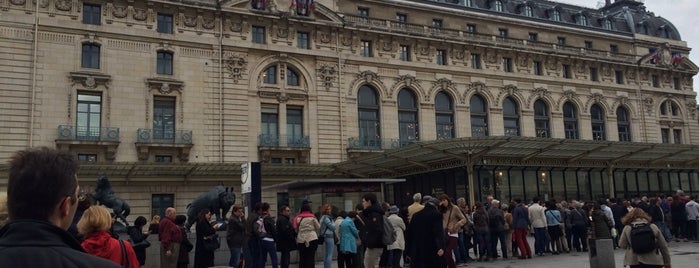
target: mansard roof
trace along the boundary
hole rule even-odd
[[[542,20],[552,24],[557,24],[606,32],[612,32],[630,35],[641,34],[668,39],[681,40],[680,34],[675,26],[666,19],[646,10],[644,4],[636,0],[613,0],[608,0],[606,4],[598,9],[585,7],[545,0],[471,0],[472,5],[467,7],[464,3],[469,0],[408,0],[409,2],[428,3],[448,7],[494,14],[500,14],[521,19],[528,19],[541,22]],[[495,1],[500,1],[503,7],[503,11],[495,11],[493,7]],[[526,6],[532,7],[532,17],[526,16],[522,9]],[[578,21],[581,15],[586,16],[588,21],[587,25],[579,25]],[[554,21],[552,15],[554,9],[560,13],[560,21]],[[604,29],[605,20],[609,20],[611,24],[611,29]],[[401,2],[405,1],[395,0]]]

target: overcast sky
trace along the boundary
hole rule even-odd
[[[688,47],[693,48],[689,56],[693,63],[699,64],[699,0],[636,0],[645,4],[647,11],[653,12],[656,16],[660,16],[670,21],[678,30],[683,41],[687,42]],[[596,8],[599,2],[604,3],[604,0],[553,0],[553,1],[572,4],[585,7]],[[699,91],[699,81],[698,76],[694,76],[694,91]]]

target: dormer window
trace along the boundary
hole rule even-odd
[[[498,12],[503,12],[504,9],[502,1],[498,0],[494,0],[496,1],[491,2],[491,9]]]
[[[525,5],[523,11],[523,15],[529,17],[533,17],[533,8],[531,6]]]
[[[602,25],[603,29],[608,30],[612,30],[612,23],[609,19],[605,19],[602,21]]]
[[[559,10],[553,10],[552,9],[550,18],[554,21],[561,21],[561,14]]]
[[[587,16],[583,14],[579,14],[581,15],[578,15],[578,19],[577,24],[583,26],[589,26],[589,21]]]

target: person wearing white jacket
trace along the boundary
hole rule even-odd
[[[535,197],[532,199],[533,203],[528,209],[528,215],[532,228],[534,228],[535,240],[535,254],[542,257],[545,253],[545,248],[548,243],[546,236],[547,230],[547,222],[545,214],[545,207],[541,206],[539,197]]]
[[[400,268],[400,261],[402,258],[402,254],[405,248],[405,243],[404,232],[407,228],[403,219],[397,215],[399,211],[399,207],[392,205],[389,210],[390,216],[387,218],[392,225],[396,234],[396,239],[394,243],[387,246],[387,250],[391,252],[389,264],[391,268]]]
[[[692,240],[696,240],[699,238],[697,232],[697,223],[699,220],[699,203],[696,202],[696,195],[693,195],[688,198],[690,199],[685,206],[687,214],[688,219],[687,228],[687,239]]]

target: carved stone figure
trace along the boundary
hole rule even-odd
[[[186,227],[187,231],[192,226],[199,212],[203,209],[208,209],[215,215],[217,220],[224,220],[227,213],[230,208],[235,202],[236,197],[233,191],[233,187],[225,187],[221,185],[217,185],[209,192],[200,195],[191,203],[187,205],[187,220]]]
[[[93,199],[100,204],[112,209],[117,218],[121,220],[124,224],[128,226],[126,218],[130,213],[130,207],[123,199],[116,196],[107,177],[105,176],[100,176],[97,180],[97,185],[94,194],[91,195]]]

